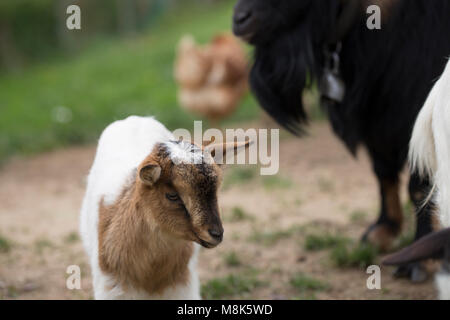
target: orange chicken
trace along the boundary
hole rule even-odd
[[[176,81],[179,87],[178,98],[180,104],[184,109],[206,118],[213,123],[231,114],[236,108],[247,90],[248,72],[248,66],[246,54],[238,40],[232,34],[219,34],[209,44],[202,46],[197,45],[191,35],[182,38],[178,46],[178,52],[174,72]]]

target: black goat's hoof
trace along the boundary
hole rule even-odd
[[[365,243],[369,243],[377,248],[382,252],[386,252],[390,250],[394,241],[399,233],[395,231],[389,226],[384,224],[372,224],[367,230],[361,238],[361,242]]]
[[[428,278],[428,273],[425,268],[421,263],[412,263],[407,265],[398,267],[394,272],[394,277],[397,278],[406,278],[410,279],[412,283],[421,283],[425,282]]]

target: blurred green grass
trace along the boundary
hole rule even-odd
[[[90,47],[74,58],[61,57],[49,62],[44,62],[28,69],[21,73],[0,75],[0,163],[13,154],[29,154],[66,146],[94,142],[105,126],[113,121],[132,115],[154,115],[170,129],[183,128],[192,129],[194,117],[186,113],[179,108],[176,97],[176,86],[172,77],[176,45],[181,36],[190,32],[201,42],[206,42],[217,32],[230,30],[232,8],[235,1],[225,1],[212,5],[197,5],[190,3],[168,12],[160,19],[159,23],[143,34],[128,39],[99,39]],[[254,118],[258,113],[257,105],[249,94],[238,110],[227,122],[244,121]]]

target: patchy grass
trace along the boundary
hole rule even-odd
[[[233,207],[231,211],[231,215],[229,216],[228,221],[233,222],[252,221],[254,220],[254,217],[246,212],[242,208],[238,207]]]
[[[232,186],[245,184],[257,180],[261,183],[266,190],[283,189],[291,188],[293,184],[292,180],[280,175],[262,176],[261,178],[259,175],[259,169],[256,165],[251,167],[236,167],[231,169],[229,173],[225,175],[223,186],[225,190],[230,188]]]
[[[370,265],[374,264],[378,254],[378,250],[373,246],[369,244],[359,243],[356,245],[352,245],[344,243],[341,243],[332,250],[329,256],[336,266],[343,268],[356,267],[360,267],[364,268]]]
[[[80,242],[80,238],[78,232],[72,231],[74,232],[70,232],[67,236],[64,237],[64,242],[68,244]]]
[[[264,284],[261,281],[257,279],[253,272],[247,272],[239,274],[231,274],[223,278],[219,278],[213,279],[205,283],[202,287],[202,295],[204,299],[211,300],[215,300],[229,298],[238,298],[245,294],[250,293],[255,289]]]
[[[0,253],[6,253],[10,252],[12,245],[10,241],[6,238],[5,237],[0,235]]]
[[[18,288],[13,285],[9,285],[7,288],[7,295],[9,298],[13,298],[13,299],[18,297],[19,296],[19,292]]]
[[[35,241],[34,246],[36,250],[38,253],[42,253],[46,248],[53,248],[54,246],[54,244],[49,240],[45,238],[40,238]]]
[[[367,219],[368,215],[369,214],[365,211],[361,210],[356,210],[352,212],[350,218],[351,223],[365,223]]]
[[[410,199],[403,204],[403,210],[407,217],[407,218],[411,218],[414,219],[415,217],[414,218],[415,213],[415,209],[414,205]]]
[[[293,288],[299,293],[302,294],[309,293],[313,292],[322,291],[329,289],[329,285],[326,283],[320,280],[311,277],[302,273],[300,273],[291,278],[290,283]]]
[[[275,244],[282,239],[285,239],[291,237],[293,233],[293,231],[289,229],[290,230],[261,231],[255,230],[254,230],[252,234],[250,235],[249,240],[256,243],[262,244],[266,246],[271,246]]]
[[[270,271],[271,274],[275,275],[279,275],[283,274],[283,271],[281,267],[273,267]]]
[[[223,189],[225,189],[225,190],[234,185],[236,185],[248,183],[254,180],[258,175],[258,173],[257,168],[253,167],[235,167],[230,170],[226,175],[224,179],[223,185]]]
[[[333,248],[339,245],[349,242],[349,239],[341,236],[337,236],[328,234],[311,234],[306,236],[304,246],[305,250],[310,251],[318,251]]]
[[[234,231],[231,235],[231,240],[236,241],[240,241],[241,237],[241,233],[236,231]]]
[[[395,242],[394,251],[397,251],[412,244],[414,240],[416,232],[415,228],[416,222],[415,207],[411,201],[407,201],[403,206],[404,215],[404,219],[405,229]]]
[[[308,111],[309,118],[315,121],[324,121],[328,119],[327,113],[324,111],[320,105],[320,94],[317,86],[316,84],[312,86],[311,90],[305,90],[303,95],[303,99],[305,104],[305,107]]]
[[[233,251],[226,254],[225,253],[224,260],[225,264],[230,267],[238,267],[242,265],[242,263],[237,253]]]
[[[264,176],[262,180],[264,188],[268,190],[279,189],[286,189],[292,187],[293,183],[292,180],[289,179],[285,177],[283,177],[279,175],[274,175],[270,176]]]
[[[415,232],[416,220],[416,214],[415,210],[416,210],[412,202],[411,201],[407,201],[403,206],[404,216],[404,221],[408,232],[410,231]]]
[[[319,190],[324,193],[331,193],[335,191],[335,187],[333,181],[330,180],[324,177],[320,177],[318,180],[318,182]]]
[[[395,247],[394,251],[397,251],[410,245],[414,242],[415,235],[415,231],[412,229],[410,230],[408,230],[400,235],[401,236],[397,239],[394,247]]]

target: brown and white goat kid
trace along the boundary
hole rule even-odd
[[[436,277],[436,281],[440,294],[441,299],[450,300],[450,61],[442,76],[432,90],[416,121],[410,145],[410,159],[412,170],[417,170],[423,177],[432,179],[434,186],[427,201],[433,203],[437,208],[439,223],[442,228],[447,228],[424,237],[409,247],[384,259],[386,264],[399,265],[431,258],[443,259],[442,271]],[[430,203],[424,203],[424,205],[430,205]]]
[[[200,299],[199,282],[196,267],[198,244],[207,248],[213,248],[223,240],[223,230],[218,207],[217,192],[221,179],[221,169],[213,160],[215,145],[204,148],[182,141],[174,141],[173,135],[160,123],[152,118],[132,117],[112,123],[101,135],[94,163],[89,175],[87,189],[81,212],[81,235],[90,260],[92,271],[95,299]],[[247,147],[248,143],[236,144],[220,146],[224,153]]]

